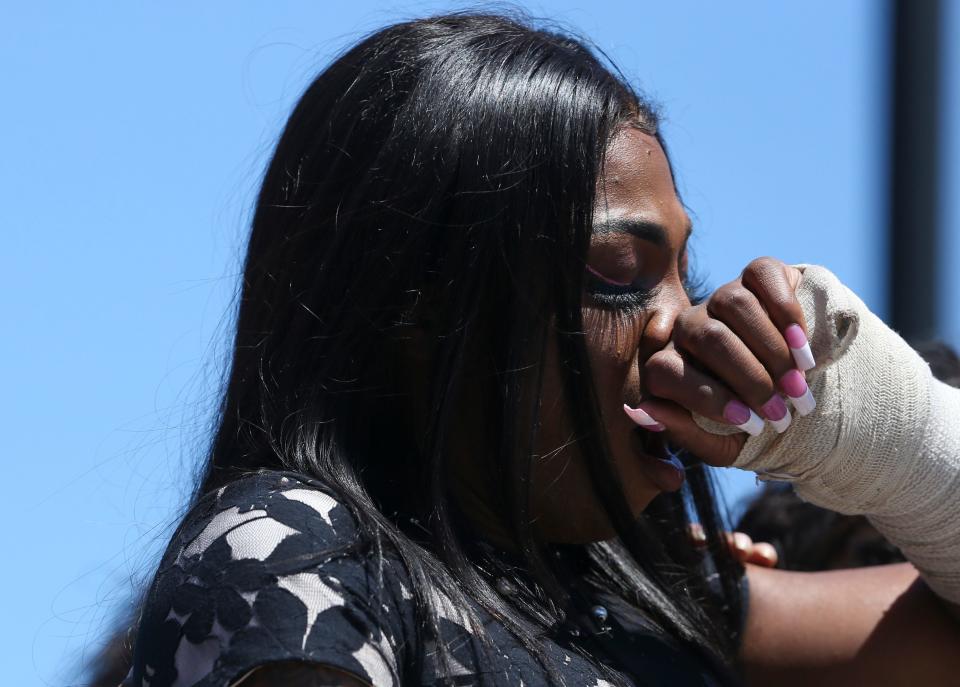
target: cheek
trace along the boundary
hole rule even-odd
[[[531,515],[537,522],[539,535],[552,542],[583,543],[608,538],[614,534],[602,506],[597,502],[592,489],[589,472],[574,441],[573,424],[563,397],[559,361],[555,341],[548,344],[541,410],[541,424],[531,472]],[[640,319],[585,307],[584,322],[594,382],[609,443],[620,477],[622,486],[635,513],[639,514],[657,492],[643,473],[630,445],[630,433],[634,426],[621,409],[625,400],[636,400],[639,389],[636,365],[636,353],[642,328]]]
[[[547,346],[540,415],[540,424],[531,467],[530,494],[530,514],[537,527],[537,533],[544,540],[561,543],[587,543],[612,536],[612,530],[592,491],[589,472],[574,441],[573,424],[563,392],[558,353],[556,343],[552,337]]]
[[[639,454],[635,434],[636,426],[623,411],[624,403],[635,404],[641,397],[638,361],[638,353],[646,322],[645,315],[584,308],[584,322],[594,381],[610,451],[619,477],[619,482],[634,515],[639,515],[654,497],[660,493],[648,473],[650,466]]]
[[[620,406],[638,387],[638,374],[636,357],[643,329],[643,317],[618,311],[612,311],[591,307],[584,307],[583,316],[587,347],[594,377],[594,383],[604,405],[612,399],[620,398]]]

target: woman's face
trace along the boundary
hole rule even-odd
[[[680,489],[683,474],[653,456],[665,456],[657,435],[638,428],[624,413],[623,404],[636,405],[641,393],[640,364],[668,344],[675,318],[690,303],[684,287],[690,221],[677,195],[665,153],[656,138],[631,127],[624,127],[612,138],[598,191],[593,230],[588,259],[587,292],[583,298],[583,319],[595,386],[610,447],[625,494],[635,514],[639,514],[660,491]],[[563,396],[557,349],[551,337],[547,356],[541,427],[532,475],[532,512],[539,536],[551,541],[572,543],[593,541],[609,537],[614,532],[592,490],[588,472],[572,435],[572,426]]]

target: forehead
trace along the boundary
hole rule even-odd
[[[624,126],[615,134],[607,148],[606,160],[601,177],[598,181],[598,189],[595,211],[597,220],[601,222],[604,217],[635,216],[660,223],[668,227],[685,227],[687,222],[686,213],[676,194],[673,180],[665,153],[655,137],[629,126]]]

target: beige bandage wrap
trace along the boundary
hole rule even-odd
[[[863,514],[917,567],[930,587],[941,597],[960,604],[960,391],[935,379],[926,363],[905,341],[878,318],[825,267],[797,265],[804,275],[796,293],[805,315],[809,340],[817,366],[805,374],[818,406],[809,416],[795,417],[791,428],[779,435],[768,425],[760,435],[749,438],[732,466],[756,472],[760,478],[790,481],[802,499],[844,514]],[[695,415],[701,427],[715,433],[730,433],[732,428]]]

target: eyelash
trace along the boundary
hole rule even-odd
[[[586,270],[587,282],[586,290],[597,304],[607,309],[634,313],[638,313],[646,309],[654,299],[657,293],[658,288],[648,289],[631,285],[618,285],[607,282],[597,277]],[[705,280],[688,268],[687,273],[684,277],[683,286],[686,293],[692,304],[696,305],[706,300],[708,293]]]
[[[647,289],[636,287],[632,285],[621,285],[611,284],[587,272],[587,291],[597,304],[606,309],[631,312],[639,312],[648,307],[656,293],[656,289]]]

